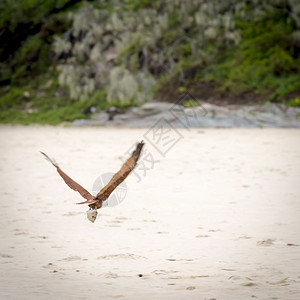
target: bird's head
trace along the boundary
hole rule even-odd
[[[96,209],[90,208],[87,212],[87,216],[88,220],[92,222],[93,224],[95,220],[96,220],[97,216],[98,213]]]

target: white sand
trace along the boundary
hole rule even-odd
[[[120,166],[120,158],[133,143],[142,138],[145,129],[70,128],[50,127],[19,127],[1,126],[0,131],[1,204],[0,299],[257,299],[300,299],[300,131],[279,129],[179,130],[184,137],[163,158],[147,143],[148,150],[158,161],[138,184],[136,175],[131,175],[126,181],[128,188],[126,199],[119,206],[104,208],[94,224],[88,221],[85,213],[87,207],[73,204],[82,199],[80,195],[67,187],[53,168],[37,151],[42,150],[57,160],[64,171],[91,191],[94,180],[103,173],[117,171]]]

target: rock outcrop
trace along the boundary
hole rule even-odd
[[[300,108],[292,107],[287,107],[282,104],[267,103],[263,105],[243,106],[234,105],[224,106],[217,106],[212,104],[206,103],[200,106],[186,108],[180,105],[157,102],[151,102],[139,107],[132,107],[121,113],[115,114],[113,120],[109,120],[109,116],[107,112],[103,111],[92,116],[91,120],[76,120],[71,124],[75,126],[114,126],[137,127],[151,127],[161,120],[163,120],[175,127],[189,127],[193,128],[210,127],[232,128],[236,127],[247,128],[270,127],[295,128],[300,128]]]

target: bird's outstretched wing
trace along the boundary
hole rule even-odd
[[[55,161],[55,160],[49,158],[45,153],[41,152],[45,157],[56,169],[59,174],[63,179],[66,184],[72,189],[80,193],[81,196],[87,200],[86,203],[93,203],[94,201],[94,197],[86,190],[80,185],[63,172]]]
[[[101,200],[106,200],[118,185],[123,182],[130,173],[134,168],[136,165],[141,153],[144,143],[142,140],[139,144],[138,142],[136,149],[123,165],[119,171],[114,175],[107,185],[102,188],[95,198]]]
[[[142,140],[141,142],[137,144],[136,148],[133,152],[132,154],[123,165],[119,171],[114,175],[107,185],[102,188],[99,192],[95,198],[95,202],[98,200],[102,201],[106,200],[118,185],[123,182],[130,173],[134,168],[136,165],[141,153],[144,143]],[[78,204],[83,204],[87,203],[90,204],[90,202],[86,201]]]

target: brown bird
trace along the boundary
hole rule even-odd
[[[103,201],[107,200],[112,192],[114,191],[119,184],[123,182],[130,173],[135,167],[140,156],[144,143],[142,140],[136,147],[132,154],[123,165],[119,171],[113,176],[107,185],[103,187],[95,197],[91,194],[79,184],[72,179],[65,173],[63,172],[54,159],[50,159],[45,153],[41,152],[47,160],[51,162],[56,169],[59,174],[70,188],[80,193],[81,196],[87,200],[76,204],[88,204],[90,208],[87,212],[87,216],[90,221],[94,222],[97,216],[97,209],[101,209]]]

